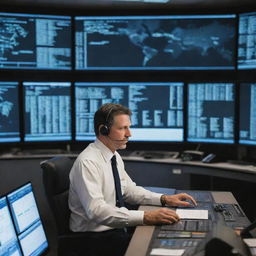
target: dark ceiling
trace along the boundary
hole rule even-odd
[[[203,9],[216,10],[222,10],[226,12],[235,10],[239,11],[241,8],[256,10],[256,0],[170,0],[166,3],[154,3],[148,2],[154,0],[144,0],[137,1],[133,0],[128,2],[129,1],[113,0],[1,0],[1,8],[33,8],[49,8],[47,9],[55,8],[75,10],[102,9],[155,9],[153,8],[172,10],[182,10],[186,9],[191,10],[199,10]]]

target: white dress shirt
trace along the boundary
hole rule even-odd
[[[137,210],[129,210],[124,207],[120,208],[116,207],[116,202],[115,187],[111,164],[111,159],[113,154],[98,138],[95,142],[90,144],[78,157],[74,163],[70,173],[69,207],[71,211],[70,224],[70,229],[75,232],[94,231],[103,231],[115,228],[121,228],[127,226],[143,225],[144,212]],[[118,152],[115,152],[123,197],[125,202],[132,204],[140,204],[161,205],[160,200],[161,194],[155,193],[138,186],[130,179],[124,168],[124,164],[122,159]]]

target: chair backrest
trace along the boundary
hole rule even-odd
[[[60,157],[55,157],[44,161],[39,164],[43,170],[43,182],[47,199],[48,199],[49,204],[55,218],[56,223],[58,232],[59,235],[63,235],[69,233],[69,223],[70,211],[68,205],[68,194],[70,181],[69,180],[69,174],[73,164],[73,160],[67,157],[63,156],[58,156]]]

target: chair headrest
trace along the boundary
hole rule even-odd
[[[49,192],[50,189],[51,193],[52,194],[56,194],[63,193],[64,191],[69,189],[69,174],[73,164],[73,160],[67,157],[63,156],[58,156],[42,162],[41,161],[40,165],[43,170],[43,181]]]

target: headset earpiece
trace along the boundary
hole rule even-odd
[[[109,134],[109,127],[106,125],[102,125],[99,130],[100,134],[104,136],[108,136]]]
[[[104,136],[108,136],[110,132],[110,126],[109,121],[110,115],[112,112],[113,108],[109,108],[111,109],[109,110],[106,117],[105,124],[102,124],[102,125],[99,129],[100,134]]]

